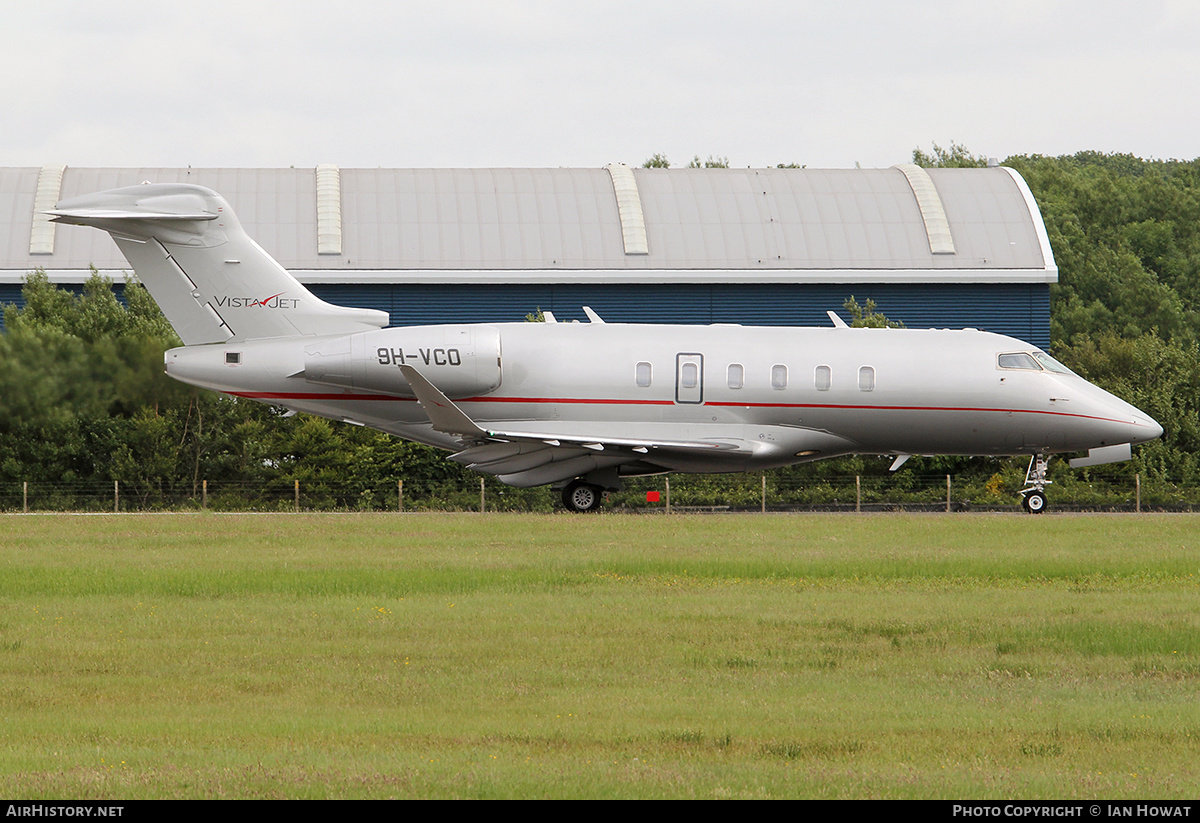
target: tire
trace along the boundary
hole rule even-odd
[[[563,491],[562,496],[563,504],[568,510],[578,513],[592,512],[600,507],[602,500],[602,489],[598,486],[576,480],[566,486]]]
[[[1044,494],[1037,491],[1033,491],[1024,496],[1022,503],[1023,506],[1028,513],[1035,514],[1043,513],[1047,507],[1047,502]]]

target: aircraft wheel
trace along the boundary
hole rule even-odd
[[[565,487],[562,496],[563,503],[568,510],[579,513],[595,511],[600,507],[602,499],[602,489],[597,486],[576,480]]]
[[[1022,504],[1027,512],[1033,514],[1039,514],[1045,511],[1047,504],[1045,495],[1041,492],[1033,491],[1023,497]]]

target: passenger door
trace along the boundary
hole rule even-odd
[[[698,353],[678,353],[676,365],[676,386],[675,399],[678,404],[699,404],[703,402],[703,356]]]

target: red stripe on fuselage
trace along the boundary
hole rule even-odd
[[[839,404],[805,404],[711,402],[704,405],[726,407],[816,409],[911,411],[978,412],[1024,414],[1034,414],[1077,418],[1119,423],[1129,423],[1132,421],[1097,416],[1049,410],[1017,409],[980,407],[901,406],[882,406]]]
[[[389,395],[354,393],[261,392],[251,392],[231,391],[226,394],[251,399],[307,400],[391,401],[404,402],[415,402],[415,398],[408,398]],[[473,397],[457,399],[455,403],[480,403],[487,402],[521,404],[605,404],[628,405],[675,405],[673,401],[600,398],[542,398],[520,397]]]
[[[880,406],[843,404],[755,403],[720,401],[701,404],[682,404],[720,407],[888,411],[967,412],[1029,414],[1056,416],[1126,424],[1133,421],[1074,413],[1046,410],[973,407],[905,406]],[[668,400],[653,400],[594,398],[479,397],[457,399],[456,403],[560,404],[642,405],[673,406],[678,404]],[[384,401],[415,402],[415,398],[406,398],[389,395],[353,393],[229,392],[225,392],[230,395],[259,400],[283,400]]]
[[[261,400],[269,399],[288,400],[303,400],[382,401],[415,402],[415,398],[406,398],[387,395],[332,393],[276,392],[260,392],[226,391],[229,395],[243,398]]]

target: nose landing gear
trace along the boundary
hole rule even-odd
[[[1026,488],[1021,491],[1022,501],[1022,506],[1029,514],[1039,514],[1045,511],[1047,507],[1047,502],[1044,490],[1045,486],[1053,482],[1046,479],[1048,463],[1048,458],[1041,454],[1034,454],[1031,458],[1025,481]]]

